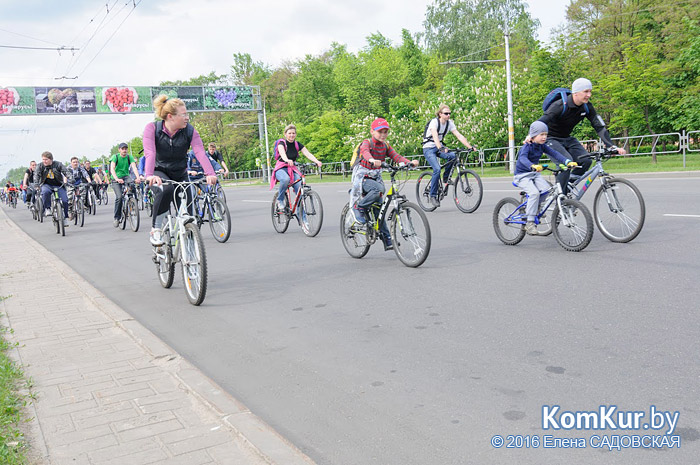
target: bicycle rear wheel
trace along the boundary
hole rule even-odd
[[[471,213],[477,210],[481,203],[483,195],[483,191],[482,182],[479,176],[475,171],[467,169],[459,171],[454,181],[454,200],[456,205],[459,210],[465,213]]]
[[[345,249],[352,258],[362,258],[368,253],[370,246],[368,239],[367,230],[368,226],[357,223],[351,210],[349,204],[346,204],[341,212],[340,221],[340,232],[341,240]]]
[[[416,194],[417,202],[421,209],[425,211],[432,212],[437,208],[430,202],[430,188],[432,176],[432,172],[427,171],[420,174],[416,184]]]
[[[40,196],[38,197],[37,198],[36,204],[37,214],[37,220],[41,223],[43,223],[44,217],[45,215],[43,202]]]
[[[513,219],[506,221],[516,210],[522,204],[514,198],[508,197],[502,199],[497,203],[492,216],[492,221],[495,232],[500,241],[507,245],[515,245],[522,241],[526,234],[522,224],[509,222]],[[517,215],[519,220],[526,220],[524,208],[521,208]]]
[[[217,182],[214,186],[214,193],[215,191],[217,197],[225,204],[226,202],[226,198],[224,190],[222,186]]]
[[[193,305],[198,306],[203,302],[206,295],[207,285],[207,266],[206,257],[203,240],[200,232],[196,225],[192,223],[185,224],[184,239],[181,245],[181,263],[183,275],[183,281],[188,301]]]
[[[226,204],[216,197],[213,197],[209,207],[209,224],[213,236],[218,242],[223,243],[229,239],[231,231],[231,219],[229,210]]]
[[[431,233],[427,217],[424,212],[419,209],[418,206],[410,202],[404,202],[399,205],[398,210],[392,212],[390,219],[390,231],[392,236],[395,253],[401,262],[408,267],[417,267],[423,264],[429,255],[431,244]]]
[[[302,215],[301,222],[302,230],[307,237],[315,237],[320,231],[323,221],[323,206],[319,194],[309,188],[304,194],[300,202],[301,215]]]
[[[277,193],[274,193],[272,200],[271,211],[272,223],[275,230],[279,233],[284,233],[287,229],[289,225],[290,219],[286,212],[286,208],[283,212],[278,211],[276,203]]]
[[[592,239],[593,233],[593,219],[587,207],[579,201],[571,199],[565,199],[561,201],[562,209],[560,210],[558,205],[554,208],[553,232],[557,241],[565,250],[577,252],[585,249]]]
[[[162,234],[164,245],[154,248],[154,257],[153,259],[157,266],[157,270],[159,281],[164,288],[169,288],[172,286],[174,278],[174,270],[175,264],[173,260],[170,233],[171,232],[167,226],[163,228]]]
[[[641,232],[645,219],[645,204],[641,193],[633,183],[623,178],[609,178],[597,191],[594,200],[593,211],[596,224],[601,233],[610,241],[624,243],[631,241]]]

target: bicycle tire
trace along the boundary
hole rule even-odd
[[[125,230],[128,219],[128,206],[127,197],[123,195],[122,199],[121,210],[121,215],[119,221],[119,228],[123,230]]]
[[[164,241],[164,245],[158,248],[163,257],[159,257],[157,251],[154,252],[154,260],[157,266],[157,271],[160,284],[166,289],[172,286],[174,279],[174,272],[175,264],[173,260],[169,228],[167,226],[163,228],[162,236]]]
[[[410,202],[403,202],[398,206],[398,210],[393,211],[390,217],[390,231],[392,236],[394,251],[401,262],[405,265],[409,267],[415,268],[422,265],[428,257],[431,246],[431,232],[428,220],[425,214],[417,205]]]
[[[480,176],[473,170],[468,169],[464,170],[460,170],[454,180],[454,186],[453,197],[456,205],[459,210],[464,213],[472,213],[478,209],[483,199],[483,186]]]
[[[323,205],[319,194],[311,189],[309,189],[304,193],[300,202],[300,206],[302,218],[301,220],[302,230],[307,237],[314,237],[320,232],[323,222]],[[304,213],[306,217],[306,221],[304,221]]]
[[[51,210],[52,218],[54,225],[57,234],[60,234],[62,222],[63,218],[62,209],[59,210],[56,205],[59,201],[54,197],[52,197],[51,206]],[[58,215],[60,211],[60,216]]]
[[[224,243],[229,239],[231,231],[231,216],[227,205],[218,198],[214,196],[208,208],[210,229],[214,238],[220,243]]]
[[[286,213],[286,207],[284,212],[279,212],[276,205],[277,193],[275,193],[272,198],[271,213],[271,217],[273,226],[276,231],[281,234],[285,232],[288,228],[290,220],[289,216]],[[286,206],[286,199],[285,204]]]
[[[90,192],[90,214],[95,215],[96,213],[96,207],[97,205],[95,192],[92,189]]]
[[[181,264],[183,276],[183,282],[188,300],[193,306],[199,306],[205,299],[207,287],[207,264],[204,243],[199,229],[192,223],[185,224],[184,238],[181,244]]]
[[[341,213],[340,220],[340,232],[341,240],[346,251],[351,257],[359,259],[363,258],[368,252],[371,244],[369,243],[366,228],[369,227],[355,222],[355,218],[350,209],[349,203],[346,203]]]
[[[622,178],[609,178],[607,181],[608,189],[602,183],[594,198],[593,213],[596,225],[601,233],[610,241],[620,243],[625,243],[629,242],[638,236],[643,227],[645,219],[645,203],[640,191],[632,182]],[[606,195],[606,190],[611,191]]]
[[[43,202],[41,198],[42,197],[38,197],[36,204],[37,210],[37,221],[41,223],[43,223],[44,217],[45,215]]]
[[[85,226],[84,225],[85,215],[85,209],[83,204],[82,197],[77,199],[76,206],[76,223],[81,227]]]
[[[579,252],[586,248],[591,241],[593,234],[593,221],[591,213],[585,205],[579,201],[572,199],[564,199],[560,202],[566,211],[561,211],[558,205],[554,208],[553,233],[555,238],[561,247],[568,251]],[[565,215],[568,220],[569,225],[566,224]]]
[[[139,228],[140,224],[140,214],[137,200],[132,196],[127,202],[129,206],[128,211],[128,218],[131,228],[133,232],[137,232]]]
[[[417,203],[423,211],[432,212],[437,208],[430,201],[430,188],[432,176],[432,172],[428,171],[421,173],[416,183],[416,193]]]
[[[514,213],[516,209],[522,203],[511,197],[507,197],[500,200],[495,206],[492,217],[492,221],[495,233],[500,241],[507,245],[515,245],[522,241],[526,234],[522,224],[514,223],[506,223],[506,219]],[[525,212],[523,207],[519,213],[525,220]]]
[[[215,191],[217,197],[225,204],[226,204],[226,196],[223,188],[218,181],[214,186],[214,193]]]
[[[101,197],[103,198],[104,205],[108,205],[109,198],[108,194],[108,190],[109,189],[105,188]]]

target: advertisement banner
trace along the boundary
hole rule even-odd
[[[61,88],[35,87],[36,114],[67,113],[96,113],[95,89],[91,87],[75,87]]]
[[[97,113],[149,113],[153,111],[151,99],[151,87],[138,87],[110,86],[108,87],[95,87],[95,94],[97,97]]]
[[[204,98],[203,87],[186,87],[164,86],[162,87],[152,87],[152,100],[156,98],[159,95],[164,94],[172,98],[180,98],[185,104],[188,110],[189,111],[204,110]]]
[[[36,108],[34,98],[34,87],[8,87],[6,88],[0,88],[0,115],[19,114],[36,114]]]
[[[232,86],[228,87],[204,87],[204,102],[206,110],[256,110],[253,98],[252,88],[247,86]]]

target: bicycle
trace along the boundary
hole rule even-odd
[[[474,171],[467,168],[464,162],[460,158],[461,155],[466,155],[465,160],[468,159],[469,154],[474,149],[463,149],[455,152],[457,156],[448,176],[448,181],[444,184],[440,180],[438,184],[438,199],[442,201],[448,194],[449,186],[454,186],[453,191],[453,197],[455,204],[460,211],[466,213],[471,213],[477,210],[482,200],[483,194],[482,182],[479,175]],[[430,202],[430,188],[433,171],[425,171],[420,174],[416,184],[416,195],[418,205],[425,211],[431,212],[438,208]],[[452,176],[456,169],[456,173],[453,178]]]
[[[629,180],[613,176],[604,170],[602,163],[618,152],[615,150],[602,149],[582,157],[595,159],[595,164],[577,180],[568,182],[569,195],[579,201],[596,178],[600,177],[601,184],[595,195],[593,203],[593,215],[596,225],[601,233],[611,242],[625,243],[629,242],[638,236],[642,229],[645,219],[645,202],[639,189]]]
[[[273,194],[271,209],[271,216],[274,229],[279,233],[284,233],[288,229],[289,223],[292,218],[296,218],[302,230],[307,237],[315,237],[319,232],[322,226],[323,220],[323,207],[320,196],[307,185],[305,179],[305,175],[309,165],[296,165],[300,167],[301,176],[300,179],[289,183],[284,200],[284,210],[278,210],[277,203],[278,190]],[[292,188],[295,183],[301,183],[301,187],[292,201]]]
[[[345,205],[341,213],[340,222],[340,236],[344,247],[351,257],[361,259],[368,253],[370,246],[376,242],[380,235],[380,226],[384,220],[388,221],[394,250],[399,260],[408,267],[417,267],[423,264],[429,255],[431,244],[431,230],[426,215],[416,204],[409,202],[406,196],[399,192],[409,177],[400,184],[396,179],[397,173],[401,171],[408,171],[410,165],[394,167],[382,162],[382,168],[389,171],[391,180],[389,188],[381,202],[376,203],[367,209],[367,224],[360,224],[356,220],[349,202]]]
[[[225,202],[219,198],[214,188],[211,188],[202,181],[199,181],[199,184],[194,186],[196,193],[194,197],[193,204],[194,211],[197,224],[200,229],[204,222],[208,222],[213,236],[218,242],[223,243],[229,239],[231,231],[231,219],[229,210]]]
[[[146,186],[146,190],[145,190],[143,202],[144,204],[144,209],[147,213],[148,217],[152,217],[153,211],[153,205],[154,195],[150,187]]]
[[[64,211],[62,203],[59,196],[58,192],[61,186],[47,186],[52,190],[51,203],[51,215],[54,227],[56,228],[56,233],[62,235],[60,236],[65,236]]]
[[[86,208],[84,202],[84,197],[86,194],[85,188],[83,184],[75,186],[70,186],[71,189],[73,189],[72,201],[70,206],[72,210],[74,223],[76,225],[84,226],[85,212]]]
[[[122,230],[125,230],[127,219],[133,232],[137,232],[140,225],[140,218],[136,195],[136,188],[133,182],[128,181],[124,183],[124,189],[122,199],[121,215],[119,224]]]
[[[173,285],[175,263],[180,262],[182,267],[183,281],[187,298],[192,305],[199,306],[204,300],[207,288],[207,265],[204,244],[201,234],[195,223],[195,219],[189,212],[186,190],[196,183],[188,182],[163,181],[164,185],[169,183],[175,186],[175,194],[179,199],[179,204],[176,209],[176,216],[168,212],[162,232],[164,245],[153,247],[153,260],[157,267],[158,278],[163,288],[169,288]]]
[[[97,184],[91,181],[88,186],[86,193],[86,197],[85,202],[86,200],[87,213],[94,215],[96,214],[96,209],[97,201],[94,188]]]
[[[587,207],[582,203],[563,194],[560,184],[556,182],[543,197],[534,224],[543,226],[543,232],[538,229],[539,235],[548,235],[553,232],[556,240],[564,250],[577,252],[586,248],[592,239],[593,233],[593,220]],[[502,198],[495,206],[492,218],[494,229],[498,238],[506,245],[515,245],[522,241],[526,234],[524,227],[527,221],[525,210],[527,202],[527,193],[520,191],[521,201],[511,197]],[[557,173],[564,170],[549,169],[548,165],[542,165],[544,169]],[[545,218],[550,218],[548,223]]]
[[[108,193],[108,184],[104,183],[100,185],[100,193],[98,201],[99,204],[103,204],[107,206],[109,198]]]

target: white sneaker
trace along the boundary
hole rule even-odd
[[[539,231],[538,233],[537,227],[534,222],[532,222],[528,221],[525,226],[525,230],[528,235],[536,236],[539,235]]]
[[[285,206],[283,202],[278,200],[276,203],[277,207],[277,210],[280,211],[280,212],[285,210]]]
[[[154,246],[160,246],[164,244],[162,236],[162,230],[158,228],[152,228],[151,232],[150,233],[150,243]]]

